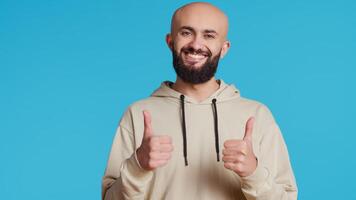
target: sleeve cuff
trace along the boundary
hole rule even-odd
[[[143,169],[140,165],[137,158],[136,152],[129,158],[128,158],[122,167],[122,172],[125,172],[126,170],[128,176],[132,177],[141,181],[148,180],[153,176],[153,173],[154,172]]]
[[[245,177],[241,177],[242,183],[242,188],[246,190],[251,190],[258,191],[258,188],[261,188],[267,181],[269,174],[269,173],[268,169],[259,165],[258,165],[254,172],[250,175]]]

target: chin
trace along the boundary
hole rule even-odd
[[[202,67],[203,67],[206,62],[206,61],[202,63],[197,63],[193,64],[185,62],[184,61],[184,65],[190,68],[197,69],[201,68]]]

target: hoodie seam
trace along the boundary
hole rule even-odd
[[[122,124],[119,124],[120,127],[126,130],[129,134],[134,135],[132,131],[131,131]]]

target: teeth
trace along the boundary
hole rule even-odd
[[[194,54],[188,53],[188,56],[193,58],[200,59],[205,57],[205,56],[197,54]]]

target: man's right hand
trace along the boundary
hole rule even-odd
[[[143,137],[141,145],[136,152],[139,163],[142,168],[146,170],[154,170],[159,167],[164,165],[170,160],[171,156],[171,152],[173,151],[173,147],[171,137],[166,135],[164,136],[155,136],[153,133],[153,129],[151,123],[151,116],[149,112],[144,110],[143,112],[144,118],[144,130]]]

